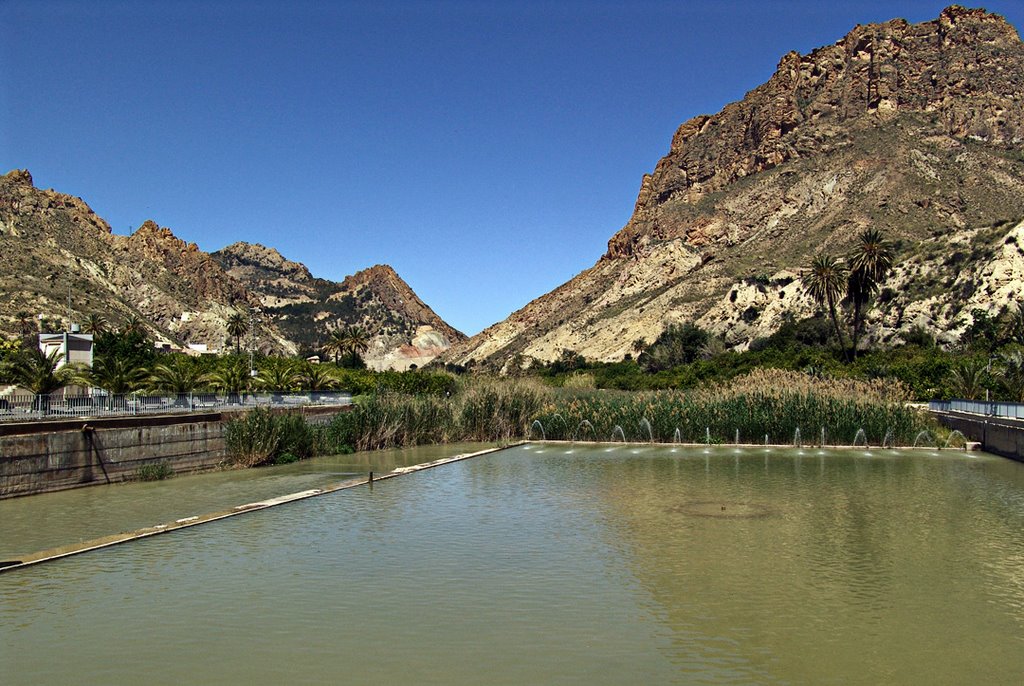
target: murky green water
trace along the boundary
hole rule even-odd
[[[164,481],[123,483],[103,485],[0,501],[0,560],[17,559],[21,555],[168,522],[181,518],[223,510],[249,502],[320,487],[359,477],[364,479],[370,470],[379,473],[462,453],[469,453],[489,448],[492,444],[466,443],[321,457],[287,465],[245,470],[231,470],[190,475],[180,475]]]
[[[5,683],[386,683],[391,684],[1018,683],[1024,668],[1024,466],[1001,459],[957,453],[763,452],[757,450],[534,446],[511,450],[150,539],[0,575],[0,660]]]

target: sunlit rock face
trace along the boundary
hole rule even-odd
[[[117,235],[82,199],[35,187],[28,170],[15,170],[0,177],[0,310],[0,333],[15,334],[24,326],[23,315],[28,314],[33,320],[41,314],[59,328],[66,322],[70,289],[72,318],[81,323],[89,313],[99,313],[113,326],[135,316],[150,336],[184,348],[190,344],[216,352],[234,344],[227,332],[227,319],[238,311],[253,311],[253,335],[247,335],[242,349],[253,347],[263,352],[291,354],[323,344],[331,330],[346,325],[361,325],[369,336],[368,365],[378,368],[405,368],[426,363],[452,343],[466,338],[438,317],[389,266],[377,265],[337,283],[313,277],[304,265],[285,259],[275,248],[239,242],[211,255],[176,237],[170,229],[148,220],[128,236]]]
[[[997,313],[1013,296],[1006,290],[1021,258],[1018,225],[1024,214],[1024,48],[1016,30],[998,15],[952,5],[935,20],[913,25],[903,20],[858,26],[836,43],[805,54],[786,53],[773,77],[715,115],[700,115],[680,125],[668,152],[642,180],[632,219],[608,241],[608,249],[595,266],[442,356],[444,360],[507,369],[534,359],[553,360],[567,347],[595,360],[621,360],[637,339],[654,340],[668,323],[691,321],[711,330],[737,350],[776,330],[785,320],[813,315],[814,303],[803,293],[800,275],[816,253],[848,253],[861,230],[876,227],[898,245],[898,267],[884,286],[890,290],[868,318],[868,342],[886,344],[916,324],[934,326],[949,340],[969,324],[974,307]]]
[[[413,365],[422,366],[465,336],[449,325],[424,303],[389,265],[376,265],[347,277],[340,283],[314,277],[304,265],[286,259],[276,250],[262,245],[238,242],[212,255],[226,271],[258,297],[264,313],[297,345],[306,349],[314,349],[326,342],[332,330],[351,325],[362,327],[368,335],[369,348],[363,356],[369,368],[405,370]]]

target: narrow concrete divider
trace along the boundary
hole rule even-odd
[[[0,561],[0,573],[24,568],[28,566],[59,559],[170,532],[310,498],[369,484],[371,478],[359,478],[345,481],[319,489],[311,489],[260,501],[239,505],[227,510],[181,518],[174,521],[132,531],[115,534],[88,541],[32,553],[15,560]],[[496,452],[525,443],[519,442],[503,446],[454,456],[412,466],[397,468],[389,473],[372,475],[373,482],[394,478]]]

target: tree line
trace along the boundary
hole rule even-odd
[[[382,385],[438,392],[444,388],[447,375],[419,375],[419,381],[400,382],[393,373],[370,373],[362,357],[369,348],[370,336],[365,328],[357,325],[344,325],[332,331],[322,350],[324,357],[334,363],[321,364],[300,357],[291,358],[253,353],[251,360],[242,351],[242,340],[251,330],[251,317],[246,312],[234,312],[226,319],[227,334],[234,339],[234,352],[220,355],[191,356],[183,353],[158,351],[147,335],[145,323],[134,314],[124,318],[118,327],[111,326],[103,315],[93,312],[83,319],[82,331],[93,335],[94,355],[93,365],[62,365],[62,353],[56,351],[46,354],[38,346],[35,335],[36,320],[21,312],[15,318],[21,337],[0,340],[0,384],[14,385],[32,394],[50,394],[70,385],[101,389],[111,394],[147,393],[188,394],[198,392],[220,392],[231,395],[252,391],[274,392],[348,390],[365,393]]]

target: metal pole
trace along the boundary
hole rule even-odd
[[[987,367],[987,377],[986,381],[989,382],[991,378],[991,367],[992,357],[990,356],[988,360]],[[986,385],[986,403],[988,403],[990,399],[989,396],[989,389]]]

